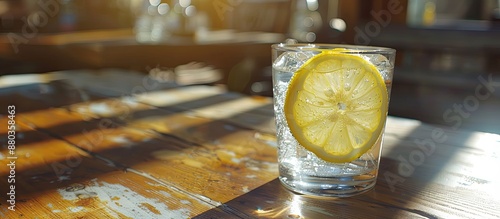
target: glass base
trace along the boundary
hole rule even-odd
[[[360,194],[368,191],[374,187],[376,183],[376,176],[369,176],[330,177],[318,177],[302,176],[300,180],[291,178],[292,177],[280,176],[279,178],[282,185],[293,192],[306,195],[329,197],[348,197]]]

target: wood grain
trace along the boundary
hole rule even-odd
[[[499,218],[500,194],[497,189],[500,179],[495,168],[500,165],[500,135],[467,131],[449,127],[432,125],[413,120],[393,117],[388,118],[377,185],[369,192],[350,198],[320,198],[295,194],[283,188],[277,178],[278,172],[272,99],[260,97],[251,97],[226,91],[220,87],[196,86],[174,88],[170,86],[135,95],[120,95],[121,91],[131,90],[134,83],[116,84],[107,88],[91,84],[74,84],[78,81],[65,80],[61,92],[48,94],[34,92],[32,96],[23,95],[26,90],[9,90],[11,95],[0,95],[2,103],[19,103],[16,115],[16,211],[8,210],[7,196],[0,200],[0,216],[6,218],[269,218]],[[3,146],[0,150],[0,193],[6,194],[10,191],[8,182],[9,170],[8,148]],[[74,91],[90,93],[89,98],[79,99],[72,96]],[[1,141],[6,143],[7,126],[0,126]],[[7,124],[9,117],[1,116],[0,123]],[[55,95],[61,97],[40,102]],[[12,97],[20,99],[11,102]]]
[[[6,206],[12,206],[4,199],[0,200],[1,207],[0,215],[4,218],[135,218],[147,217],[154,218],[162,215],[180,218],[187,218],[214,207],[181,191],[173,190],[161,182],[147,178],[133,172],[125,172],[98,157],[88,156],[73,146],[62,140],[53,138],[40,132],[30,132],[26,139],[37,139],[37,142],[24,144],[24,140],[20,139],[17,143],[16,154],[15,192],[16,196],[15,211],[8,210]],[[0,193],[8,194],[10,183],[3,179],[0,183]],[[0,168],[0,175],[6,180],[9,168]],[[18,133],[31,130],[28,126],[20,125]],[[3,166],[12,161],[3,157],[0,162]],[[6,156],[7,151],[3,149],[0,153]]]
[[[477,133],[455,130],[447,130],[446,133],[450,136],[449,141],[436,145],[434,152],[427,156],[421,165],[410,164],[415,168],[410,174],[405,168],[406,162],[399,160],[403,158],[407,160],[420,149],[412,140],[431,136],[433,128],[446,128],[426,125],[410,120],[391,117],[388,120],[385,142],[377,184],[374,189],[361,195],[349,198],[320,198],[295,194],[283,188],[276,179],[250,192],[230,201],[223,205],[197,216],[196,218],[230,218],[236,215],[241,218],[498,218],[499,214],[500,194],[496,188],[500,183],[500,179],[497,174],[492,174],[491,169],[500,163],[498,156],[500,149],[499,144],[499,136],[483,133]],[[400,138],[396,138],[399,134],[404,133],[407,128],[412,130]],[[479,139],[490,145],[478,144]],[[462,139],[461,145],[457,139]]]

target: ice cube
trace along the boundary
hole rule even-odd
[[[315,53],[308,51],[303,51],[299,52],[286,52],[282,54],[277,58],[273,64],[273,68],[276,70],[286,72],[294,72],[300,68],[305,62],[315,55]]]
[[[393,70],[394,66],[391,63],[387,58],[386,56],[379,54],[361,54],[360,53],[361,57],[375,65],[376,67],[382,75],[385,81],[386,80],[391,80],[392,78]]]

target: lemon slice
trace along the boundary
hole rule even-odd
[[[357,55],[343,54],[338,51],[321,52],[309,60],[295,73],[290,82],[284,104],[284,113],[292,134],[303,147],[312,152],[325,161],[337,163],[349,162],[358,158],[372,147],[377,141],[383,131],[388,105],[388,95],[384,80],[374,65]]]

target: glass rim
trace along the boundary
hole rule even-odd
[[[358,53],[394,53],[397,51],[392,48],[376,46],[357,45],[349,44],[339,44],[317,43],[296,43],[292,44],[280,43],[272,44],[271,48],[275,50],[286,51],[325,51],[330,49],[339,48],[344,48],[349,51],[341,51],[344,53],[353,53],[351,52]]]

